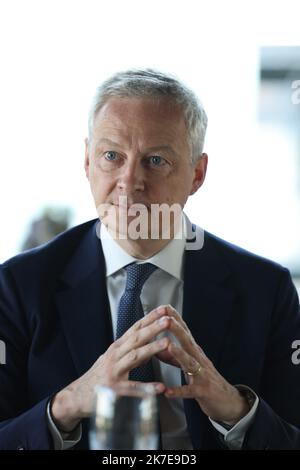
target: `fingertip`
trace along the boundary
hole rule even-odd
[[[166,386],[164,384],[160,383],[156,383],[155,385],[154,383],[154,388],[156,393],[159,394],[161,394],[165,392],[166,388]]]
[[[178,315],[179,315],[176,309],[170,304],[169,304],[167,305],[166,306],[166,310],[170,316],[175,317]]]
[[[135,393],[140,394],[136,396],[140,396],[155,395],[164,393],[166,389],[166,387],[163,383],[157,382],[151,382],[147,383],[138,381],[139,382],[130,381],[130,387],[132,390],[133,395]]]
[[[171,389],[166,388],[165,392],[165,396],[169,398],[172,398],[174,395],[174,391]]]
[[[173,311],[173,308],[171,304],[167,304],[166,306],[166,310],[170,313],[174,312]]]
[[[170,304],[166,304],[164,305],[160,305],[162,306],[158,307],[158,310],[160,310],[166,314],[172,312],[176,312],[176,311],[172,305]]]
[[[159,316],[164,315],[166,315],[166,306],[160,306],[157,308],[157,312]]]

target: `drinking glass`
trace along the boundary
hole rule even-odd
[[[154,392],[153,386],[149,384],[140,383],[133,388],[125,385],[118,385],[110,387],[98,386],[95,389],[95,395],[93,411],[90,422],[89,438],[90,442],[90,448],[93,450],[140,450],[157,449],[159,432],[158,427],[157,402],[157,397]]]

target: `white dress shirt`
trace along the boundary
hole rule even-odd
[[[161,251],[145,261],[137,260],[124,251],[109,234],[103,223],[100,234],[106,267],[107,288],[110,307],[113,332],[115,337],[116,331],[118,306],[126,284],[126,275],[125,266],[133,262],[142,263],[146,262],[154,264],[157,268],[146,281],[141,291],[141,301],[145,315],[155,308],[161,305],[170,304],[182,315],[183,297],[183,265],[186,240],[181,238],[171,240]],[[160,420],[163,450],[192,449],[192,445],[187,430],[187,424],[182,399],[167,399],[163,394],[159,398]],[[253,419],[258,405],[258,396],[248,414],[233,427],[229,430],[210,419],[211,424],[223,435],[225,443],[229,448],[238,449],[242,446],[245,434]],[[164,383],[169,387],[181,386],[181,369],[164,363],[154,358],[153,363],[156,380]],[[76,444],[81,437],[80,426],[65,440],[54,425],[48,409],[48,415],[50,430],[53,437],[56,449],[64,449]],[[187,218],[184,223],[190,224]]]

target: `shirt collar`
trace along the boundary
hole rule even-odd
[[[106,277],[110,276],[123,268],[130,263],[134,262],[141,263],[149,262],[168,273],[179,280],[183,280],[183,257],[186,244],[186,240],[183,238],[173,239],[160,251],[150,258],[144,261],[135,258],[130,255],[123,249],[120,246],[111,236],[105,226],[101,223],[100,235],[106,266]],[[183,223],[187,223],[184,216]]]

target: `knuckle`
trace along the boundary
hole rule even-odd
[[[117,340],[115,340],[120,342],[118,343],[119,345],[126,341],[130,335],[130,334],[132,330],[130,329],[129,329]]]
[[[136,362],[138,358],[138,353],[136,349],[132,349],[129,353],[129,358],[130,362]]]
[[[110,355],[109,358],[110,361],[115,363],[118,357],[118,355],[116,349],[115,349],[113,350],[112,350]]]
[[[189,362],[189,364],[190,370],[194,370],[199,366],[198,362],[194,359],[191,359]]]
[[[136,332],[132,337],[132,342],[134,346],[138,345],[140,341],[140,336],[139,332]]]
[[[142,320],[136,324],[134,330],[135,331],[140,331],[143,327],[143,320]]]
[[[114,360],[117,354],[117,349],[116,347],[112,347],[107,350],[107,351],[102,357],[102,363],[106,363],[112,360]]]
[[[145,318],[140,319],[142,320],[137,321],[134,325],[134,331],[138,331],[143,328],[144,324],[146,320]]]

